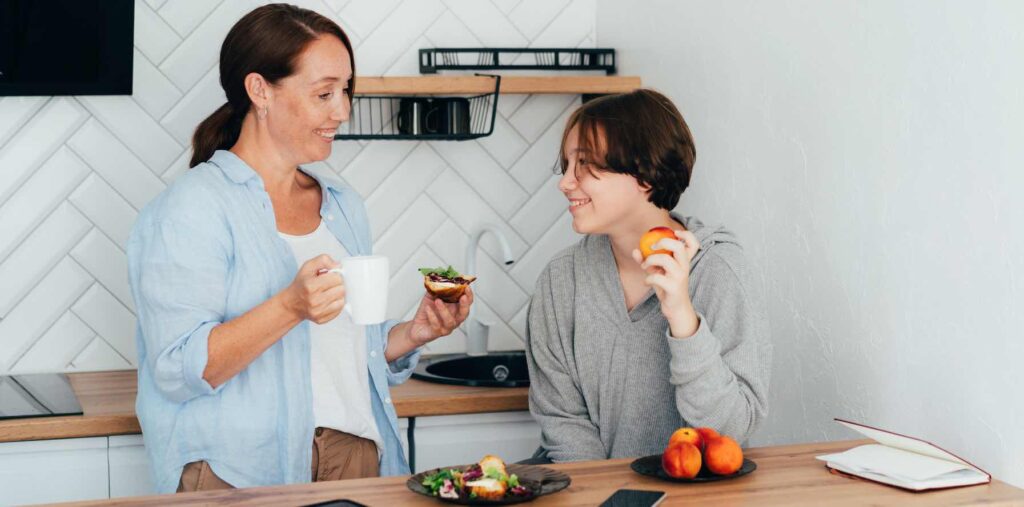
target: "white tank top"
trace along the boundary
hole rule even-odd
[[[348,312],[343,312],[334,319],[323,324],[309,322],[311,345],[311,372],[314,422],[315,426],[329,428],[375,441],[380,454],[383,442],[373,417],[371,406],[366,336],[364,326],[355,324]],[[316,230],[307,235],[295,236],[279,232],[280,236],[290,245],[299,266],[318,255],[325,254],[342,263],[349,254],[321,220]]]

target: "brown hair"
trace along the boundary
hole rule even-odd
[[[255,9],[244,16],[232,27],[221,46],[219,66],[221,84],[228,101],[199,124],[192,138],[193,153],[189,164],[190,168],[208,160],[216,150],[229,148],[237,142],[243,121],[251,106],[244,82],[246,75],[257,72],[269,83],[274,84],[293,73],[297,59],[308,44],[323,34],[335,35],[343,44],[351,57],[353,74],[348,82],[348,95],[351,102],[355,87],[355,65],[353,49],[347,35],[335,22],[314,11],[287,4],[269,4]]]
[[[562,140],[560,154],[560,168],[563,175],[569,167],[564,151],[568,136],[573,127],[579,126],[579,150],[590,157],[585,169],[596,177],[602,171],[631,175],[650,189],[649,201],[660,208],[671,210],[677,205],[680,197],[689,185],[696,154],[692,135],[681,114],[672,102],[661,93],[648,89],[639,89],[632,92],[606,96],[586,102],[569,116]]]

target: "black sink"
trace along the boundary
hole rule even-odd
[[[522,387],[529,386],[529,377],[524,352],[503,352],[477,356],[470,356],[463,354],[437,356],[421,360],[411,376],[417,379],[432,382],[447,384],[488,387]]]

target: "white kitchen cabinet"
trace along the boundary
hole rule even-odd
[[[510,464],[530,457],[540,444],[540,429],[528,411],[512,412],[424,417],[416,417],[414,432],[416,456],[415,473],[443,466],[474,463],[487,454],[495,454]]]
[[[110,494],[111,498],[130,496],[149,495],[156,494],[151,472],[150,462],[143,443],[142,435],[122,435],[109,437],[109,458]]]
[[[141,434],[120,436],[0,443],[0,506],[90,500],[155,494],[149,460]],[[529,457],[539,444],[540,429],[527,411],[449,416],[416,417],[414,429],[417,472],[440,466],[476,462],[485,454],[496,454],[510,463]],[[401,418],[399,424],[402,445],[408,456],[408,418]]]
[[[109,498],[109,479],[107,462],[108,442],[107,436],[69,439],[0,443],[0,505],[15,505]]]

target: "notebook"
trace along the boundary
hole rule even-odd
[[[827,466],[838,471],[873,481],[913,491],[922,491],[991,483],[991,475],[966,461],[926,441],[853,422],[840,419],[834,420],[875,441],[877,443],[859,446],[840,453],[817,456],[818,460],[826,462]]]

